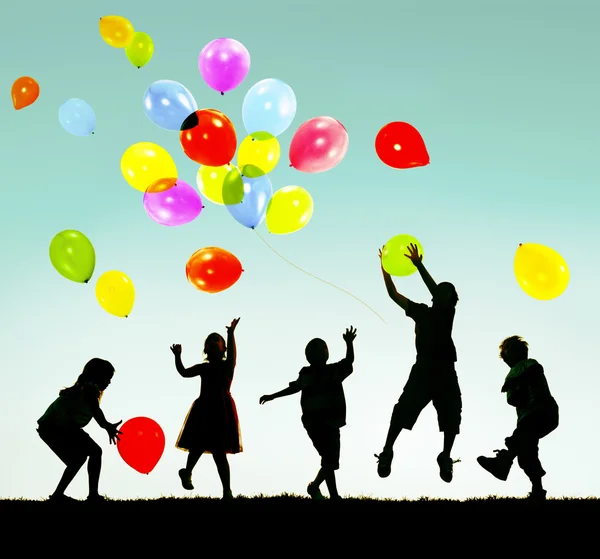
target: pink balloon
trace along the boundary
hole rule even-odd
[[[300,171],[308,173],[317,173],[327,171],[336,166],[344,157],[348,149],[349,140],[347,131],[341,123],[332,117],[315,117],[303,123],[297,130],[292,139],[289,150],[290,166]]]
[[[179,179],[162,179],[149,187],[144,194],[143,203],[148,216],[159,224],[167,226],[176,226],[188,223],[195,219],[200,214],[203,207],[202,201],[197,190],[187,183]]]
[[[226,38],[220,38],[212,41],[205,46],[200,53],[198,63],[199,69],[202,77],[209,86],[222,94],[235,88],[244,80],[249,71],[250,65],[250,54],[243,44],[234,39]]]

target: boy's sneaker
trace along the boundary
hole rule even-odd
[[[48,501],[48,502],[57,503],[61,503],[59,504],[65,503],[69,504],[78,502],[78,500],[60,493],[59,495],[54,494],[49,496]]]
[[[222,499],[224,501],[232,501],[235,499],[231,490],[227,491],[229,492],[224,492]]]
[[[506,449],[501,450],[495,450],[496,456],[492,458],[489,457],[479,456],[476,461],[487,471],[497,478],[503,481],[506,481],[514,460]]]
[[[546,490],[541,489],[543,490],[533,490],[528,494],[527,498],[530,502],[534,503],[538,503],[545,502],[547,493]]]
[[[184,468],[180,469],[178,473],[182,484],[183,488],[187,490],[193,490],[194,488],[193,483],[192,485],[191,473],[189,472]]]
[[[379,476],[383,478],[388,477],[391,472],[391,465],[393,458],[393,451],[387,451],[383,450],[379,455],[375,454],[374,456],[378,459],[377,471]]]
[[[321,500],[325,499],[324,498],[318,486],[315,486],[312,482],[308,484],[307,488],[307,492],[312,499]]]
[[[108,500],[106,497],[99,494],[95,495],[89,495],[86,500],[86,502],[97,503],[107,502]]]
[[[437,458],[437,462],[439,466],[441,479],[447,483],[451,482],[453,478],[453,464],[460,462],[460,459],[454,460],[449,456],[444,454],[445,453],[440,453]]]

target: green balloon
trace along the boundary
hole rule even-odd
[[[401,234],[390,239],[385,245],[382,251],[382,265],[385,271],[393,276],[408,276],[414,273],[417,269],[410,259],[405,256],[409,254],[408,245],[415,244],[420,255],[423,255],[423,249],[419,241],[415,238],[406,234]]]
[[[222,190],[222,197],[225,205],[235,205],[242,202],[244,197],[244,181],[240,172],[236,167],[233,167],[224,178]]]
[[[57,234],[51,241],[49,251],[50,259],[53,266],[62,276],[72,281],[80,283],[87,283],[92,277],[95,267],[95,251],[93,245],[83,233],[75,230],[66,230]]]

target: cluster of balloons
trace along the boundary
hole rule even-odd
[[[113,15],[100,17],[99,24],[100,34],[103,40],[109,45],[115,48],[122,48],[130,62],[139,69],[147,64],[152,58],[154,51],[154,44],[152,39],[147,33],[136,31],[130,21],[121,16]]]
[[[96,257],[94,246],[84,234],[76,230],[64,230],[55,235],[50,244],[49,251],[50,260],[56,271],[64,277],[76,283],[88,283],[95,271]],[[128,317],[133,308],[135,297],[135,288],[130,278],[121,271],[112,270],[106,272],[99,277],[96,284],[96,297],[101,307],[110,314],[119,317]]]
[[[163,454],[165,446],[165,436],[163,430],[157,422],[147,417],[135,417],[126,421],[119,429],[122,433],[117,442],[117,449],[122,459],[132,468],[138,472],[144,474],[148,474],[152,471],[159,461]]]
[[[40,91],[39,84],[34,78],[27,76],[21,76],[15,80],[11,88],[11,95],[14,109],[19,110],[33,104],[38,99]]]

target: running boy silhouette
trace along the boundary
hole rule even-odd
[[[289,383],[289,387],[273,394],[261,396],[259,401],[261,405],[271,400],[301,392],[302,422],[315,448],[321,457],[321,467],[314,480],[308,484],[307,492],[314,499],[324,499],[319,487],[325,480],[331,499],[341,499],[336,484],[335,471],[339,469],[340,449],[340,428],[346,424],[346,403],[342,383],[353,371],[354,352],[353,341],[356,336],[356,330],[352,326],[342,335],[347,347],[345,358],[335,363],[327,363],[329,356],[327,344],[322,339],[316,338],[310,341],[305,348],[306,358],[310,365],[302,369],[297,380]]]
[[[500,356],[510,368],[501,391],[506,394],[508,404],[517,408],[517,425],[513,435],[505,439],[506,449],[496,450],[496,456],[492,458],[481,456],[477,458],[479,464],[498,479],[506,481],[515,457],[532,484],[532,490],[528,496],[533,501],[544,501],[547,495],[542,485],[542,478],[545,474],[538,456],[538,447],[539,441],[557,428],[559,421],[559,408],[549,389],[542,365],[535,360],[528,358],[528,343],[518,336],[512,336],[504,339],[500,346]]]
[[[386,441],[382,452],[375,456],[378,460],[378,473],[380,477],[388,477],[391,472],[391,465],[393,458],[393,446],[402,429],[411,430],[423,409],[431,402],[437,410],[439,428],[444,434],[443,450],[437,457],[441,479],[448,483],[452,481],[453,475],[453,463],[450,454],[461,423],[462,401],[455,365],[457,358],[456,350],[452,338],[452,328],[458,296],[453,284],[446,282],[436,284],[425,268],[416,246],[412,244],[408,246],[409,254],[404,256],[409,257],[417,268],[432,296],[432,306],[415,303],[397,292],[391,277],[381,265],[382,273],[389,296],[405,311],[406,315],[415,321],[415,341],[417,353],[416,361],[411,370],[408,380],[398,401],[394,407]],[[379,249],[379,257],[381,261],[383,250]]]

